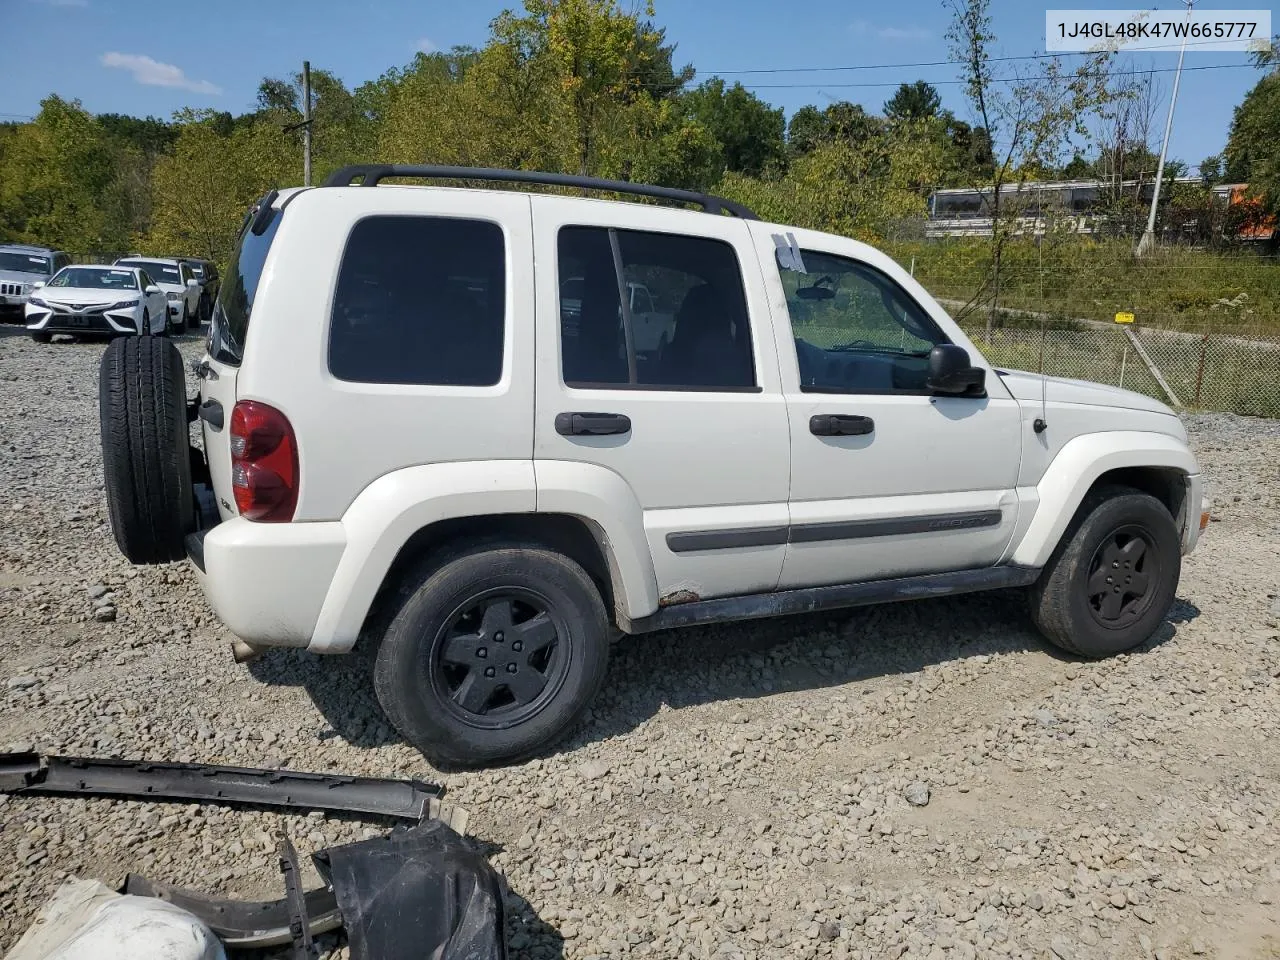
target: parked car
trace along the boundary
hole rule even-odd
[[[433,759],[462,765],[507,761],[542,751],[581,716],[605,677],[613,629],[628,633],[1000,588],[1028,587],[1032,618],[1049,641],[1076,655],[1099,658],[1143,644],[1164,621],[1178,583],[1182,555],[1194,548],[1205,524],[1201,473],[1179,417],[1155,399],[1119,388],[995,369],[931,295],[886,254],[849,238],[758,221],[746,207],[701,194],[530,172],[467,170],[466,180],[529,180],[681,200],[698,210],[506,190],[376,187],[381,178],[459,178],[453,168],[370,166],[338,170],[323,187],[269,193],[247,218],[230,266],[197,376],[204,451],[189,453],[182,360],[173,346],[151,338],[113,343],[102,363],[104,468],[111,523],[120,549],[135,564],[191,559],[208,598],[247,658],[275,645],[342,654],[360,642],[377,645],[374,688],[399,733]],[[653,297],[680,304],[666,350],[642,357],[627,333],[631,301],[620,302],[627,277],[643,276]],[[170,412],[164,430],[137,444],[137,411]],[[193,485],[210,487],[216,507],[196,513]],[[575,310],[562,311],[565,281],[577,277]]]
[[[71,262],[70,256],[63,252],[43,247],[20,244],[0,244],[0,320],[7,322],[22,320],[27,299],[35,283],[46,281],[56,272]]]
[[[61,268],[47,283],[36,282],[25,307],[28,332],[36,342],[48,343],[54,334],[91,335],[147,334],[164,335],[166,331],[167,300],[163,292],[142,269],[130,267],[75,265]]]
[[[674,315],[657,310],[651,293],[645,283],[630,280],[626,285],[631,316],[631,326],[634,348],[638,354],[659,354],[667,345],[674,330]],[[582,294],[584,279],[580,277],[569,277],[560,286],[560,305],[562,321],[567,330],[575,327],[581,311]],[[621,336],[624,330],[621,304],[618,308],[618,329]]]
[[[164,294],[168,302],[168,331],[179,334],[185,332],[189,325],[199,314],[200,287],[189,265],[182,261],[170,258],[121,258],[115,262],[115,266],[139,268],[145,271]]]
[[[220,278],[216,266],[212,261],[185,257],[176,258],[188,265],[200,286],[201,294],[198,311],[199,324],[207,323],[211,318],[213,305],[216,301],[220,286]]]

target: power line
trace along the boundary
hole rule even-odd
[[[701,74],[708,76],[722,76],[764,74],[833,72],[962,65],[968,60],[948,59],[932,61],[850,65],[844,66],[756,68],[733,70],[699,70]],[[1075,56],[1094,56],[1108,51],[1065,51],[1013,56],[989,57],[984,61],[989,63],[1052,59]],[[1176,52],[1178,46],[1168,47],[1152,47],[1114,51],[1120,53]],[[1221,45],[1222,40],[1188,42],[1187,47],[1214,45]],[[1234,51],[1221,51],[1227,53]]]
[[[768,89],[815,89],[820,87],[838,89],[867,88],[896,88],[902,85],[900,81],[888,82],[844,83],[799,83],[765,84],[746,83],[742,86],[755,90]],[[1182,72],[1240,68],[1256,69],[1253,64],[1218,64],[1184,68]],[[1138,76],[1150,74],[1175,72],[1176,68],[1152,68],[1140,70],[1113,72],[1108,76]],[[990,83],[1014,83],[1055,78],[1045,75],[1023,77],[991,78]],[[928,81],[931,86],[968,84],[968,80],[932,80]]]

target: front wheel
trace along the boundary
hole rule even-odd
[[[533,545],[512,544],[471,548],[433,559],[407,578],[399,608],[381,640],[374,673],[376,694],[390,721],[404,737],[433,761],[456,766],[474,766],[515,761],[544,749],[565,733],[581,716],[605,679],[610,641],[608,621],[599,591],[583,568],[565,556]]]
[[[1041,632],[1054,644],[1071,653],[1092,658],[1109,656],[1135,647],[1148,640],[1162,622],[1173,601],[1180,577],[1181,547],[1178,529],[1166,506],[1151,495],[1126,487],[1109,486],[1090,492],[1032,591],[1032,616]]]

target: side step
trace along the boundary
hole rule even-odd
[[[1027,586],[1038,580],[1040,569],[1016,566],[997,566],[978,569],[883,580],[800,589],[690,602],[663,607],[652,615],[631,622],[628,633],[637,634],[692,625],[766,618],[883,603],[946,596],[997,589]]]

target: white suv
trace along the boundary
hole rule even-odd
[[[465,765],[511,760],[543,749],[579,717],[604,678],[613,627],[627,633],[997,588],[1029,587],[1033,619],[1052,642],[1079,655],[1101,657],[1144,643],[1166,617],[1182,563],[1204,527],[1200,471],[1178,417],[1150,397],[1104,386],[993,369],[934,299],[884,253],[847,238],[760,222],[736,203],[682,191],[530,172],[362,166],[337,172],[322,188],[271,192],[248,217],[216,306],[191,417],[203,420],[203,454],[188,449],[183,372],[176,347],[151,337],[114,342],[103,360],[101,393],[107,490],[116,540],[134,563],[192,558],[212,605],[248,656],[273,645],[344,654],[360,639],[378,646],[374,684],[385,713],[406,738],[435,760]],[[500,190],[376,185],[388,177],[526,181],[600,189],[700,205],[703,210]],[[673,304],[673,334],[659,353],[637,350],[629,291],[641,282],[655,305]],[[199,520],[191,482],[211,485],[218,513]]]

